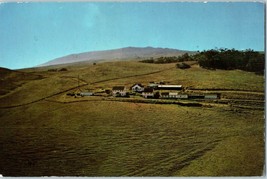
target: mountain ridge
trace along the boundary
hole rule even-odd
[[[89,61],[93,62],[101,60],[112,60],[139,59],[152,57],[171,56],[179,56],[185,53],[194,53],[194,51],[178,50],[178,49],[155,47],[148,46],[146,47],[134,47],[131,46],[127,47],[116,49],[105,50],[93,51],[78,53],[67,55],[62,57],[56,58],[40,65],[38,67],[64,64]]]

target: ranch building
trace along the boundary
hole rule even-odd
[[[216,99],[220,98],[220,94],[205,94],[204,97],[206,99]]]
[[[161,98],[174,99],[187,99],[188,97],[188,95],[186,94],[180,94],[173,92],[162,92],[161,94]]]
[[[144,86],[141,84],[135,84],[131,87],[132,91],[137,92],[143,92],[144,90]]]
[[[126,87],[122,86],[115,86],[112,88],[112,92],[113,96],[118,97],[128,96],[127,95]]]
[[[80,96],[84,97],[82,96],[93,96],[95,94],[92,92],[81,92],[80,95]]]
[[[148,86],[150,88],[157,89],[158,85],[159,84],[153,83],[149,83]]]
[[[144,88],[144,92],[143,90],[142,95],[144,98],[154,98],[154,92],[153,88]]]
[[[182,90],[182,85],[158,85],[157,88],[159,90]]]
[[[191,94],[187,97],[190,99],[203,99],[206,97],[202,94]]]

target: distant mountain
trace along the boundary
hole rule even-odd
[[[115,49],[113,50],[95,51],[69,55],[52,60],[40,65],[41,66],[46,66],[63,64],[70,63],[90,61],[92,62],[102,60],[119,60],[136,59],[140,59],[152,57],[171,56],[179,56],[185,53],[195,53],[191,51],[186,51],[174,49],[164,48],[159,48],[147,47],[143,48],[137,47],[127,47],[125,48]]]

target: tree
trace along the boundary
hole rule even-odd
[[[264,58],[264,54],[261,54],[252,50],[240,51],[233,49],[215,49],[217,50],[212,50],[204,51],[198,54],[194,55],[194,59],[198,60],[200,66],[204,68],[213,69],[222,69],[227,70],[238,69],[248,71],[258,72],[262,73],[264,71],[265,63]]]
[[[190,56],[188,55],[190,54],[187,53],[183,54],[183,55],[178,57],[178,60],[179,62],[190,61],[194,59]]]

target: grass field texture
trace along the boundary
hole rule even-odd
[[[236,108],[227,104],[209,107],[187,107],[171,104],[149,104],[103,100],[99,97],[76,99],[67,99],[66,93],[77,90],[77,75],[80,79],[81,90],[102,88],[107,89],[115,85],[125,85],[129,87],[136,82],[145,84],[151,81],[165,81],[171,84],[178,84],[197,89],[215,89],[228,90],[226,97],[239,98],[243,100],[262,100],[264,88],[264,78],[255,74],[236,70],[230,71],[201,69],[196,65],[187,70],[176,69],[174,64],[146,64],[135,62],[108,62],[95,65],[67,66],[68,71],[62,72],[47,72],[48,68],[30,69],[21,70],[32,75],[39,75],[43,78],[31,80],[22,80],[23,84],[0,97],[0,159],[0,173],[5,176],[262,176],[264,168],[264,154],[265,150],[264,141],[264,113],[263,109]],[[71,103],[61,103],[64,101],[75,101]],[[246,95],[241,95],[242,89]]]
[[[14,110],[4,111],[5,118],[1,117],[1,123],[10,127],[1,129],[0,141],[3,147],[0,155],[2,159],[1,166],[4,175],[55,175],[59,176],[63,175],[106,176],[147,176],[204,175],[215,176],[220,175],[235,176],[258,175],[262,175],[264,150],[263,139],[263,113],[258,111],[251,113],[246,112],[240,113],[219,109],[187,108],[174,105],[161,105],[108,102],[86,102],[81,105],[73,104],[65,105],[59,104],[39,103],[31,107],[22,108]],[[210,167],[217,168],[217,170],[211,169]],[[5,168],[9,166],[12,170]]]

